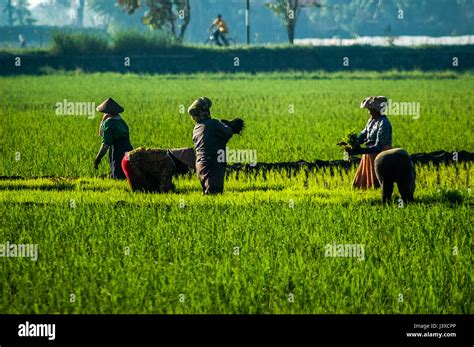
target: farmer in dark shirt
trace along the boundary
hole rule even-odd
[[[129,137],[129,128],[127,124],[120,115],[124,110],[120,105],[111,98],[109,98],[97,107],[97,111],[104,113],[104,115],[99,128],[99,134],[102,138],[102,145],[98,153],[94,162],[94,168],[97,170],[103,156],[109,151],[110,177],[116,179],[124,179],[126,178],[121,166],[121,163],[125,153],[133,149]]]
[[[211,100],[206,97],[201,97],[193,102],[189,108],[188,112],[196,123],[193,133],[193,141],[195,146],[196,156],[196,169],[198,177],[201,183],[204,194],[215,194],[223,192],[226,167],[226,160],[218,160],[218,152],[225,151],[227,142],[233,136],[233,130],[228,126],[216,119],[211,119],[210,109],[212,105]]]

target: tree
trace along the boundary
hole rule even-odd
[[[3,13],[7,13],[8,22],[9,26],[13,26],[13,11],[12,0],[7,0],[6,3]]]
[[[469,35],[473,34],[474,6],[473,0],[384,0],[324,0],[324,8],[320,11],[314,11],[308,16],[314,28],[314,36],[327,37],[337,36],[347,38],[361,36],[391,36],[413,35],[422,36]],[[386,30],[390,26],[391,31]]]
[[[114,1],[92,0],[87,0],[87,4],[90,9],[95,15],[90,17],[94,27],[95,26],[99,26],[103,27],[113,30],[120,27],[123,31],[124,28],[143,26],[141,22],[138,18],[130,16],[119,6]],[[141,13],[143,11],[139,10],[137,11]]]
[[[77,26],[82,28],[84,24],[84,16],[85,0],[79,0],[78,3],[77,13],[76,20],[76,24]]]
[[[31,13],[28,8],[29,4],[28,5],[28,0],[17,0],[13,5],[10,1],[7,5],[8,5],[9,16],[11,16],[10,20],[12,25],[28,26],[33,24],[36,20],[31,16]]]
[[[84,25],[85,0],[53,0],[53,3],[62,6],[66,8],[70,8],[72,21],[72,24],[78,27],[82,28]]]
[[[294,41],[295,29],[297,18],[301,9],[298,5],[298,0],[277,0],[271,3],[267,3],[266,6],[274,12],[277,16],[281,17],[286,27],[289,43],[293,44]]]
[[[274,12],[277,16],[281,17],[286,27],[289,43],[293,45],[295,34],[295,30],[297,19],[302,7],[310,5],[321,7],[321,4],[316,0],[276,0],[273,2],[267,3],[266,6]]]
[[[145,3],[147,7],[147,11],[142,19],[144,24],[148,25],[150,28],[162,30],[167,32],[179,41],[183,40],[185,32],[190,20],[190,0],[147,0]],[[142,1],[138,0],[117,0],[118,5],[124,9],[128,14],[132,15],[136,10],[142,6]]]

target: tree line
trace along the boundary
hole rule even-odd
[[[431,36],[472,34],[474,30],[474,0],[287,0],[250,0],[252,42],[269,42],[276,36],[286,36],[286,40],[291,43],[297,35],[307,37],[337,37],[346,38],[364,36],[425,35]],[[125,28],[141,26],[142,31],[147,28],[165,33],[178,41],[198,41],[215,15],[221,12],[235,34],[243,36],[245,21],[245,0],[237,1],[215,0],[45,0],[41,6],[52,8],[60,7],[71,9],[67,24],[76,27],[84,27],[85,12],[94,13],[92,26],[111,28],[110,26]],[[23,26],[34,25],[36,20],[28,5],[28,0],[4,0],[4,8],[0,10],[4,22],[9,26]]]

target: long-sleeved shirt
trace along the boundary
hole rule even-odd
[[[102,145],[96,157],[96,166],[100,162],[103,156],[109,151],[109,163],[111,170],[110,176],[113,178],[124,179],[125,175],[122,170],[121,163],[125,153],[132,150],[133,148],[130,142],[128,125],[126,123],[120,116],[114,116],[109,118],[108,118],[102,123],[101,127]]]
[[[118,141],[129,139],[129,128],[125,121],[119,116],[115,116],[108,119],[103,123],[102,128],[102,143],[108,146],[112,146]]]
[[[367,148],[362,148],[356,152],[362,154],[376,153],[381,152],[385,146],[392,146],[392,128],[391,124],[386,116],[383,115],[375,119],[371,118],[362,132],[358,136],[358,142],[361,144],[365,143]]]
[[[232,137],[233,133],[230,127],[215,119],[209,119],[202,120],[197,122],[194,128],[193,135],[193,140],[196,152],[196,158],[199,162],[199,158],[213,158],[217,156],[218,150],[224,150],[229,139]]]

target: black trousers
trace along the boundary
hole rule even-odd
[[[213,34],[214,40],[215,41],[217,45],[221,46],[222,45],[220,41],[221,38],[225,46],[228,46],[229,44],[227,39],[225,35],[218,29],[216,30],[215,30]]]

